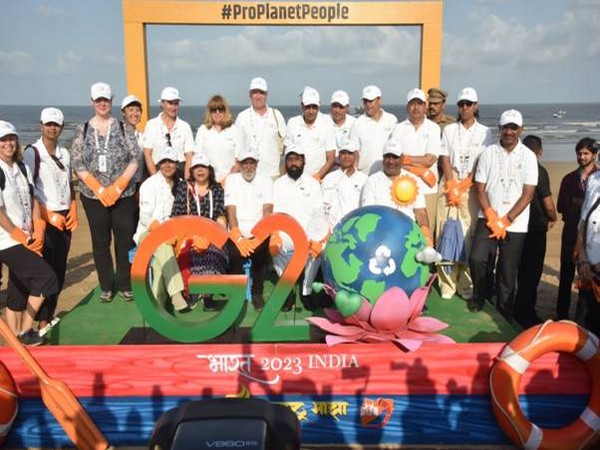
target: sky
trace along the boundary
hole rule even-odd
[[[253,76],[264,76],[269,84],[269,102],[275,105],[297,104],[298,94],[305,85],[314,86],[325,99],[336,89],[347,89],[353,105],[358,105],[362,87],[374,83],[382,89],[384,103],[404,104],[407,91],[418,85],[419,27],[369,26],[360,27],[156,26],[147,29],[150,99],[158,99],[162,87],[172,85],[178,87],[186,105],[205,105],[211,95],[222,93],[234,106],[248,103],[248,83]],[[600,0],[444,0],[441,86],[450,92],[451,101],[462,87],[471,86],[478,91],[480,103],[499,104],[600,102]],[[1,0],[3,7],[0,35],[0,104],[37,105],[85,105],[89,103],[89,87],[93,82],[104,81],[110,83],[117,101],[127,95],[121,0]]]

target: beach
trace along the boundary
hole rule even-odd
[[[56,314],[67,312],[73,308],[97,286],[97,279],[91,249],[91,243],[88,224],[81,204],[79,204],[79,227],[73,235],[71,250],[69,255],[65,285],[60,297]],[[560,220],[548,233],[548,242],[543,275],[538,291],[537,313],[543,319],[552,319],[555,315],[555,305],[559,278],[560,260],[560,248],[562,224]],[[576,167],[576,163],[549,162],[544,164],[549,174],[552,192],[555,203],[562,177]],[[6,287],[7,276],[4,272],[2,279],[2,288],[3,294]],[[575,300],[571,306],[571,317],[574,317]],[[577,298],[573,294],[573,299]]]

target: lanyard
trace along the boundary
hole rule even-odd
[[[107,129],[107,132],[104,145],[104,153],[107,153],[108,146],[110,139],[112,122],[109,122]],[[95,146],[98,153],[99,151],[100,153],[100,148],[98,135],[98,131],[96,127],[94,127]]]
[[[197,214],[202,217],[201,206],[200,197],[198,193],[196,191],[195,184],[194,182],[193,189],[193,194],[197,209]],[[214,220],[213,216],[214,212],[214,205],[212,189],[208,189],[209,205],[209,219]]]

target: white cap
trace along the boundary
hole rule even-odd
[[[502,126],[509,124],[515,124],[522,128],[523,122],[523,118],[520,112],[514,109],[510,109],[503,112],[500,118],[500,122],[498,123]]]
[[[382,92],[381,92],[380,88],[374,85],[368,85],[363,88],[362,95],[362,99],[365,99],[370,101],[374,100],[374,99],[382,96]]]
[[[290,143],[285,149],[285,156],[286,156],[291,153],[294,153],[299,155],[304,156],[305,154],[301,147],[300,147],[293,143]]]
[[[164,146],[160,153],[157,164],[160,164],[162,161],[167,160],[178,162],[179,160],[178,156],[174,148],[170,146]]]
[[[477,93],[474,88],[468,87],[462,89],[459,93],[457,98],[457,102],[464,101],[462,100],[473,102],[478,102],[478,98]]]
[[[267,83],[265,79],[261,77],[256,77],[251,80],[249,89],[250,91],[255,90],[259,90],[264,92],[268,92],[268,88]]]
[[[168,101],[181,100],[180,98],[178,89],[174,87],[165,87],[161,92],[161,94],[159,102],[162,101]]]
[[[91,99],[96,100],[100,98],[105,98],[111,100],[112,98],[112,94],[111,87],[107,83],[101,82],[97,82],[91,86]]]
[[[409,103],[414,99],[418,99],[422,101],[424,103],[426,103],[426,96],[423,90],[422,90],[418,88],[415,88],[410,90],[407,94],[407,103]]]
[[[340,90],[338,90],[332,93],[330,105],[331,104],[338,103],[342,105],[343,106],[347,106],[351,103],[350,102],[349,96],[346,91]]]
[[[253,147],[243,147],[240,151],[237,157],[237,161],[241,162],[247,159],[254,159],[255,161],[259,161],[259,154],[257,149]]]
[[[359,148],[357,143],[356,142],[349,139],[345,139],[341,144],[339,147],[339,152],[344,151],[353,152],[351,153],[357,152]]]
[[[64,122],[64,116],[61,110],[54,108],[50,107],[48,108],[44,108],[41,113],[40,119],[42,124],[51,123],[55,123],[62,126]]]
[[[9,135],[14,135],[18,136],[18,134],[15,128],[11,123],[4,121],[0,121],[0,138],[2,138]]]
[[[134,95],[127,95],[123,100],[121,104],[121,110],[132,104],[138,103],[141,108],[142,103],[140,99],[136,96]]]
[[[403,154],[400,144],[398,140],[388,140],[385,145],[383,151],[383,155],[390,154],[392,154],[399,157]]]
[[[315,105],[320,106],[320,96],[317,90],[311,87],[307,86],[303,90],[301,96],[301,101],[304,106],[310,105]]]
[[[202,152],[195,152],[193,156],[190,167],[192,168],[199,165],[205,166],[207,167],[211,165],[209,160],[207,156]]]

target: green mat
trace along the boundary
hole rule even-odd
[[[140,329],[146,333],[153,333],[146,323],[134,302],[126,302],[118,295],[109,303],[102,303],[98,300],[99,292],[98,288],[89,293],[76,307],[62,316],[61,320],[46,336],[50,344],[75,345],[98,345],[119,344],[132,329]],[[442,299],[435,288],[430,291],[426,304],[428,309],[426,314],[437,318],[449,324],[444,333],[461,343],[472,342],[509,342],[522,331],[518,325],[508,323],[495,309],[492,305],[486,302],[483,310],[476,313],[469,312],[465,301],[456,296],[451,299]],[[256,320],[257,313],[248,301],[234,328],[213,342],[227,343],[244,340],[248,330]],[[292,324],[302,322],[313,314],[323,315],[318,309],[315,313],[307,311],[297,298],[296,307],[290,312],[282,312],[277,316],[276,324]],[[186,314],[175,313],[183,320],[204,317],[208,320],[219,312],[204,311],[199,307]],[[273,284],[270,279],[265,284],[265,298],[272,292]],[[317,340],[323,337],[318,330],[312,330]],[[215,302],[222,305],[225,300],[217,297]]]

